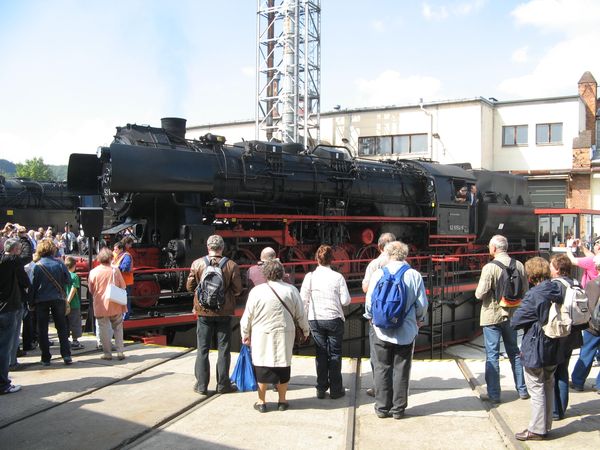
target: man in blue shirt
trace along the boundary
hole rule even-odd
[[[428,302],[422,277],[419,272],[413,269],[408,269],[403,276],[403,281],[406,287],[406,301],[405,310],[407,314],[399,328],[382,328],[372,324],[374,333],[373,352],[371,356],[374,369],[375,397],[375,412],[380,419],[392,416],[396,419],[401,419],[407,406],[409,381],[415,340],[420,325],[424,322],[427,311]],[[392,275],[408,264],[405,260],[408,254],[408,246],[400,241],[395,241],[387,244],[384,249],[389,261],[386,267]],[[383,269],[378,269],[371,278],[366,296],[366,317],[372,320],[372,296],[375,288],[383,275]]]

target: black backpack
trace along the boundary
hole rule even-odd
[[[212,265],[208,256],[204,257],[205,266],[200,281],[196,290],[199,304],[204,308],[215,311],[220,310],[225,303],[225,294],[223,268],[228,261],[228,257],[222,257],[217,265]]]
[[[490,262],[494,264],[502,269],[501,274],[496,283],[495,297],[501,306],[510,308],[519,306],[523,297],[524,289],[522,278],[516,266],[516,260],[511,258],[510,262],[508,267],[496,259]]]

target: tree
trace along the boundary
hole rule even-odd
[[[29,178],[34,180],[43,181],[50,181],[55,179],[54,175],[52,171],[48,165],[44,164],[43,158],[39,157],[38,158],[34,157],[34,158],[30,160],[26,160],[24,164],[16,163],[16,177]]]

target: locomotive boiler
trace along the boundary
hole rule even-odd
[[[391,231],[410,245],[412,255],[475,251],[494,234],[501,233],[520,248],[533,248],[536,224],[524,179],[515,176],[423,161],[397,159],[374,161],[353,157],[347,148],[321,145],[309,150],[298,144],[249,141],[227,145],[223,137],[210,134],[195,140],[185,139],[185,119],[163,119],[161,128],[128,124],[119,128],[111,145],[99,149],[97,155],[71,154],[68,171],[68,187],[71,192],[102,195],[106,226],[112,230],[135,229],[140,241],[163,249],[161,265],[168,267],[188,267],[195,258],[204,253],[206,236],[216,232],[226,239],[229,254],[240,263],[254,263],[265,244],[275,247],[284,261],[306,261],[312,259],[314,250],[322,243],[333,245],[339,269],[351,278],[360,276],[366,262],[378,254],[375,242],[380,232]],[[479,194],[476,203],[456,201],[456,192],[463,186],[469,187],[477,185]]]

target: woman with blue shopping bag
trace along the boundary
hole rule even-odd
[[[286,399],[286,395],[291,374],[291,365],[292,353],[296,332],[296,326],[300,328],[303,338],[307,339],[309,335],[309,326],[301,299],[298,290],[293,286],[282,281],[284,274],[284,267],[278,259],[264,262],[263,271],[268,283],[257,285],[250,291],[245,310],[240,322],[240,326],[243,343],[251,346],[251,357],[258,384],[258,396],[259,400],[253,407],[261,413],[267,412],[266,393],[269,384],[277,384],[278,398],[277,410],[282,411],[288,410],[289,404]]]

